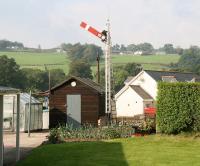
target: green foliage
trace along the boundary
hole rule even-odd
[[[185,71],[189,71],[193,72],[200,73],[200,48],[196,46],[195,46],[191,47],[191,48],[184,51],[182,56],[181,57],[178,63],[178,68]]]
[[[89,63],[89,62],[93,62],[96,61],[97,53],[100,57],[101,56],[103,55],[103,51],[102,51],[101,47],[95,46],[97,45],[90,44],[80,45],[82,44],[78,43],[73,45],[69,48],[68,47],[68,52],[67,52],[69,57],[71,60],[72,61],[83,59],[85,61]]]
[[[61,126],[57,128],[51,130],[50,134],[48,137],[50,143],[59,142],[65,140],[71,139],[78,140],[100,140],[104,139],[123,138],[130,137],[132,133],[133,130],[131,126],[118,126],[114,125],[116,126],[99,127],[94,127],[90,125],[86,125],[79,128],[75,128],[72,126],[66,125],[68,126]]]
[[[63,70],[61,69],[51,69],[50,71],[51,83],[51,87],[52,87],[60,83],[66,79],[66,76]]]
[[[31,90],[35,92],[48,90],[49,88],[49,71],[44,71],[39,69],[23,68],[21,71],[25,77],[24,82],[24,90],[26,91]],[[55,86],[55,85],[60,83],[61,82],[65,80],[65,73],[60,69],[54,69],[50,70],[51,87]]]
[[[126,47],[124,44],[118,45],[120,44],[117,44],[113,45],[112,50],[114,52],[123,52],[127,51],[135,53],[133,52],[138,51],[142,51],[144,55],[145,53],[145,55],[152,54],[154,50],[154,49],[151,43],[142,43],[135,45],[136,44],[131,44]]]
[[[137,45],[137,50],[135,51],[143,51],[143,54],[147,54],[145,55],[152,54],[154,50],[154,49],[152,45],[153,44],[147,43],[142,43]]]
[[[7,40],[0,40],[0,50],[4,50],[19,49],[23,49],[24,48],[23,43],[18,42],[14,41],[16,42],[12,42]]]
[[[35,92],[38,91],[43,91],[48,90],[48,84],[49,80],[48,77],[48,73],[39,69],[24,68],[23,70],[22,68],[22,71],[26,78],[24,81],[24,82],[26,86],[25,85],[25,90],[31,90]]]
[[[167,43],[169,44],[165,44],[162,49],[161,47],[160,50],[165,52],[167,54],[176,54],[176,50],[173,46],[173,44]]]
[[[54,128],[56,129],[51,129],[48,136],[47,136],[49,143],[55,144],[63,142],[62,132],[63,131],[58,129]]]
[[[19,64],[18,66],[13,58],[9,58],[5,55],[2,56],[0,56],[0,85],[4,86],[8,86],[18,88],[23,88],[23,84],[24,76],[21,72],[19,66]]]
[[[119,138],[120,138],[121,134],[120,136],[120,132],[119,132],[114,128],[109,127],[105,129],[104,128],[105,136],[106,137],[110,139]]]
[[[158,129],[163,133],[172,134],[176,134],[182,132],[200,131],[200,84],[198,83],[172,83],[160,82],[158,86],[157,108],[157,121]]]
[[[134,76],[138,74],[142,69],[141,65],[140,64],[132,63],[128,63],[124,65],[114,66],[113,71],[114,85],[114,89],[115,91],[119,91],[123,86],[124,85],[124,81],[126,80],[128,76]],[[103,85],[104,85],[105,81],[105,72],[103,67],[100,72],[100,84]]]
[[[75,60],[77,61],[72,61],[70,65],[70,69],[68,75],[72,75],[74,76],[88,78],[92,79],[93,78],[92,73],[91,67],[88,63],[83,60]]]

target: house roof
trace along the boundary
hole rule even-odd
[[[152,99],[153,101],[153,98],[143,89],[138,85],[130,85],[130,86],[138,95],[144,99]]]
[[[67,83],[68,81],[73,80],[71,79],[77,80],[90,87],[98,92],[102,94],[103,92],[104,94],[104,90],[103,86],[100,85],[96,83],[90,79],[86,78],[82,78],[74,76],[71,76],[71,77],[59,84],[52,88],[50,89],[53,90],[54,90]]]
[[[195,78],[195,81],[199,82],[200,80],[200,76],[196,75],[198,74],[190,73],[179,72],[163,71],[157,71],[145,70],[145,72],[149,74],[154,80],[158,81],[162,81],[163,79],[163,77],[167,77],[168,76],[173,77],[179,82],[185,82],[190,81]]]
[[[129,77],[124,81],[124,84],[128,83],[135,77],[131,76],[127,76]]]
[[[8,87],[0,86],[0,94],[9,94],[18,93],[21,91],[19,90],[14,88]]]

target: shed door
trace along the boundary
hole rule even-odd
[[[81,122],[81,95],[67,95],[67,124],[72,125],[75,127],[76,127],[80,126]]]

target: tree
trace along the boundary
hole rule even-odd
[[[77,60],[82,59],[87,62],[92,62],[96,61],[96,57],[98,53],[100,57],[101,56],[103,55],[103,51],[102,51],[101,47],[95,46],[97,45],[89,44],[81,45],[80,43],[76,43],[78,44],[74,44],[68,51],[68,54],[69,58],[73,61]]]
[[[113,73],[113,77],[112,84],[114,87],[115,92],[119,91],[124,85],[124,81],[126,80],[128,76],[134,76],[138,74],[142,69],[142,66],[139,64],[131,63],[129,63],[125,65],[115,66],[114,65]],[[101,78],[100,80],[100,84],[104,86],[105,84],[105,70],[103,67],[100,71]]]
[[[166,44],[163,46],[164,47],[160,49],[165,52],[167,54],[175,54],[176,52],[176,51],[173,46],[173,44]]]
[[[71,49],[72,45],[71,43],[65,44],[67,43],[62,43],[61,45],[61,49],[67,52]]]
[[[200,73],[200,48],[196,46],[192,46],[191,48],[184,51],[183,54],[180,59],[178,63],[178,68],[182,70],[187,71],[193,72]]]
[[[142,66],[140,64],[130,63],[125,64],[127,65],[123,65],[115,67],[114,70],[113,74],[114,78],[114,89],[116,92],[120,90],[124,85],[124,81],[126,80],[128,76],[134,76],[138,74],[142,69]]]
[[[68,75],[71,75],[79,77],[88,78],[92,79],[93,78],[92,74],[91,67],[88,63],[83,60],[76,60],[78,61],[74,61],[70,63],[70,67]]]
[[[25,91],[27,91],[31,89],[34,92],[43,91],[48,90],[49,86],[48,82],[49,84],[48,73],[45,71],[43,71],[39,69],[24,68],[23,70],[22,68],[22,71],[26,78],[26,81],[24,81],[26,85],[25,87]]]
[[[137,49],[137,45],[133,44],[131,44],[127,46],[127,51],[135,52]]]
[[[124,44],[121,44],[120,49],[121,52],[125,52],[126,50],[126,48]]]
[[[0,40],[0,50],[7,50],[8,48],[8,50],[13,48],[14,47],[16,49],[23,49],[24,48],[23,44],[15,41],[16,42],[12,42],[7,40]]]
[[[50,74],[51,78],[50,76],[51,83],[51,87],[52,87],[58,84],[66,79],[66,76],[63,70],[61,69],[52,69],[50,70]]]
[[[140,43],[142,44],[138,44],[136,48],[136,51],[143,51],[143,54],[152,54],[154,50],[153,46],[151,45],[153,44],[147,43]]]
[[[4,86],[8,86],[16,88],[23,88],[24,75],[21,73],[19,65],[18,66],[13,58],[9,58],[5,55],[2,56],[0,56],[0,85]]]
[[[112,51],[116,52],[120,51],[120,45],[118,44],[116,44],[112,46]]]
[[[184,49],[180,47],[176,47],[175,50],[176,54],[181,55],[183,55]]]

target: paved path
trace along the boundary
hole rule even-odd
[[[41,145],[42,142],[46,140],[46,136],[48,135],[48,132],[34,132],[36,133],[31,133],[31,135],[29,138],[27,133],[20,133],[20,158],[22,159],[26,157],[30,152],[32,149],[40,145]],[[4,135],[4,165],[8,166],[9,165],[15,165],[12,163],[15,163],[15,151],[16,135],[12,133],[5,132]]]

